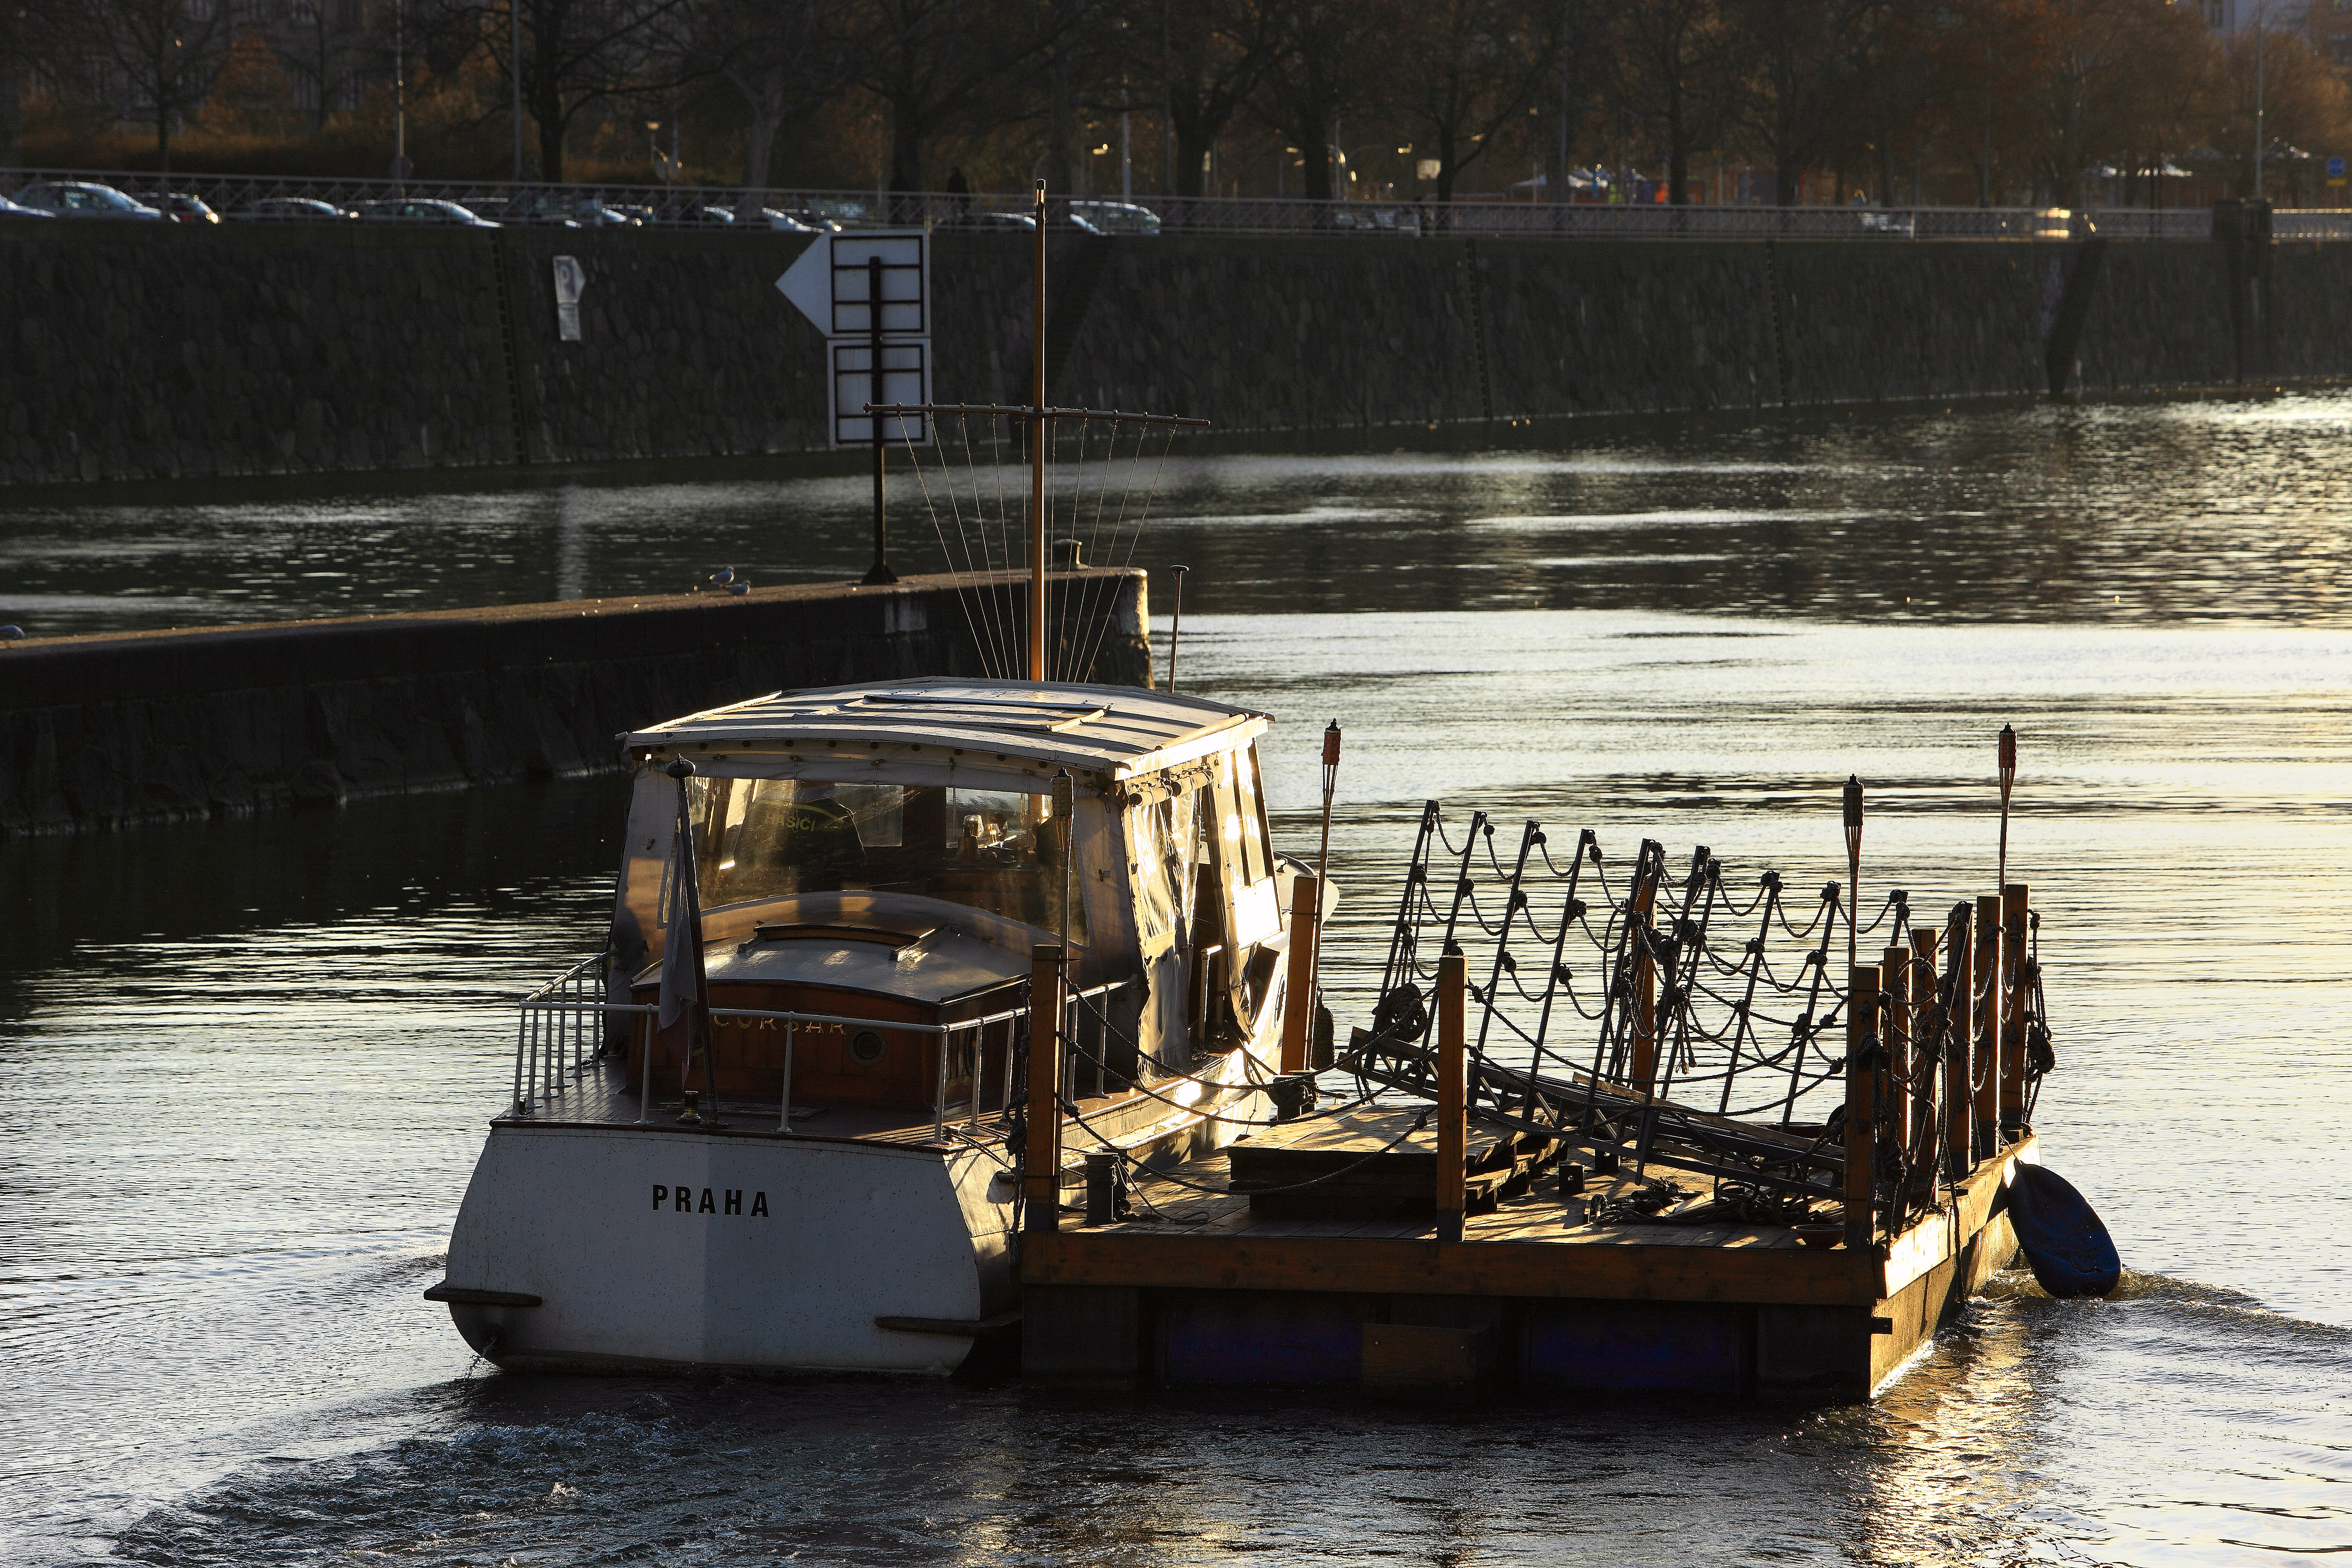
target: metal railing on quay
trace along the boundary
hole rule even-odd
[[[1061,195],[1047,200],[1048,225],[1069,233],[1396,238],[1636,239],[2054,240],[2098,235],[2121,239],[2206,239],[2212,230],[2208,208],[1856,207],[1518,202],[1487,198],[1311,201],[1301,198]],[[167,193],[199,199],[228,224],[381,221],[464,223],[467,218],[431,204],[447,203],[475,220],[503,225],[694,228],[740,233],[920,226],[944,232],[1011,232],[1029,228],[1034,203],[1029,194],[910,193],[656,184],[319,178],[190,172],[170,174]],[[152,207],[163,202],[168,183],[153,172],[26,169],[0,175],[0,189],[14,196],[30,186],[66,182],[103,184]],[[2352,209],[2274,209],[2271,231],[2278,239],[2352,239]]]
[[[515,1115],[532,1115],[540,1105],[557,1103],[604,1053],[601,1041],[591,1047],[591,1021],[608,1016],[651,1016],[658,1011],[656,1004],[611,1002],[606,998],[606,958],[599,955],[581,960],[520,999],[512,1106]],[[975,1019],[946,1023],[928,1023],[792,1010],[712,1007],[713,1021],[762,1020],[783,1024],[784,1042],[777,1132],[791,1132],[794,1038],[803,1025],[857,1027],[937,1037],[940,1043],[935,1054],[933,1143],[943,1142],[951,1107],[948,1097],[950,1049],[958,1036],[971,1035],[971,1101],[959,1103],[960,1114],[976,1133],[982,1116],[989,1029],[1030,1018],[1026,994],[1021,1005]],[[1013,1065],[1025,1046],[1006,1029],[997,1073],[1000,1119],[1010,1112]],[[1138,983],[1130,977],[1069,992],[1066,1004],[1073,1010],[1082,999],[1103,997]]]

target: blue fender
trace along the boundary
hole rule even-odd
[[[2008,1190],[2008,1214],[2013,1230],[2039,1283],[2049,1295],[2060,1299],[2108,1295],[2120,1281],[2121,1264],[2111,1237],[2092,1207],[2074,1186],[2047,1167],[2019,1163]]]

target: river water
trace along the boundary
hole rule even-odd
[[[2037,1113],[2049,1159],[2099,1205],[2132,1271],[2113,1301],[2058,1303],[2007,1276],[1876,1406],[1816,1412],[1619,1398],[1441,1415],[1286,1394],[1104,1400],[1043,1396],[1011,1383],[522,1379],[472,1363],[439,1309],[424,1302],[512,1040],[499,1003],[598,941],[617,824],[613,780],[572,781],[0,848],[0,1186],[1,1557],[24,1563],[2278,1563],[2352,1549],[2351,1067],[2352,501],[2339,475],[2352,398],[2328,394],[2240,403],[1885,411],[1776,419],[1594,423],[1564,450],[1204,460],[1171,465],[1140,561],[1191,566],[1180,667],[1185,686],[1273,711],[1279,838],[1311,848],[1318,732],[1335,717],[1348,736],[1334,839],[1341,1023],[1353,1022],[1422,800],[1597,832],[1612,854],[1707,843],[1736,877],[1777,865],[1800,887],[1841,874],[1836,786],[1854,771],[1870,788],[1865,878],[1931,911],[1994,883],[1993,733],[2010,721],[2022,737],[2011,874],[2033,885],[2060,1060]],[[847,481],[268,496],[213,491],[99,506],[0,507],[0,616],[46,633],[680,588],[719,564],[767,582],[838,578],[864,566],[862,487]],[[918,511],[902,528],[901,567],[937,564]]]

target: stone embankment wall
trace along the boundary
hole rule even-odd
[[[966,619],[976,580],[924,576],[887,587],[793,587],[720,594],[590,601],[207,630],[47,639],[0,644],[0,838],[243,813],[373,795],[595,772],[618,768],[617,736],[653,722],[775,690],[928,674],[986,674],[1002,655],[984,657]],[[1102,570],[1057,575],[1052,624],[1069,647],[1093,651],[1087,676],[1102,684],[1149,685],[1144,573]],[[997,622],[1021,633],[1020,596],[1000,582]]]
[[[2352,375],[2352,245],[2274,244],[2254,269],[2213,241],[1504,241],[1406,237],[1099,239],[1054,238],[1047,364],[1053,399],[1198,414],[1236,431],[1335,431],[1658,411],[2039,393],[2058,379],[2091,392]],[[826,411],[822,339],[772,286],[809,240],[775,233],[425,229],[372,225],[143,225],[63,221],[0,225],[0,483],[670,458],[822,450]],[[946,401],[1026,401],[1030,369],[1029,247],[1023,235],[936,235],[935,394]],[[583,264],[583,340],[559,340],[551,263],[560,254]],[[2260,308],[2245,310],[2249,275],[2259,275]]]

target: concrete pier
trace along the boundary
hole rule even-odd
[[[892,586],[809,585],[721,593],[604,599],[273,624],[0,643],[0,838],[246,813],[369,796],[617,769],[616,736],[642,725],[777,690],[915,674],[983,674],[989,667],[966,616],[976,591],[1003,593],[998,622],[1026,626],[1011,578],[911,576]],[[1099,646],[1086,678],[1117,685],[1150,683],[1144,572],[1096,570],[1055,575],[1053,626],[1068,647]]]

